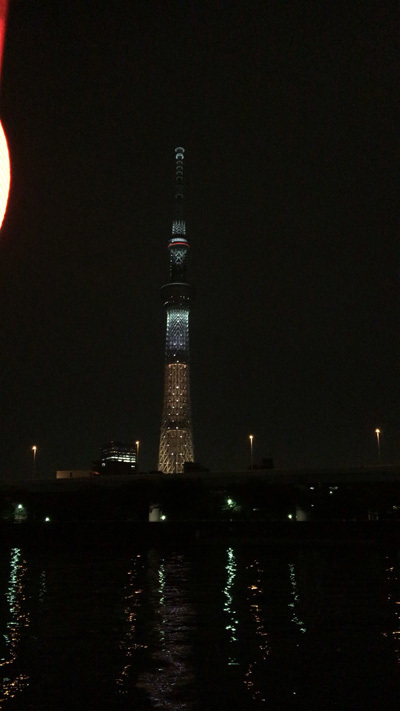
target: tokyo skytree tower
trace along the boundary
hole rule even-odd
[[[172,233],[167,246],[169,253],[169,283],[165,284],[161,290],[167,316],[166,333],[163,406],[158,467],[159,471],[166,473],[179,473],[184,471],[184,462],[194,462],[190,392],[189,337],[189,312],[194,296],[193,289],[186,281],[188,244],[186,236],[186,228],[183,210],[183,181],[184,149],[180,147],[175,149],[176,173],[174,218],[172,224]]]

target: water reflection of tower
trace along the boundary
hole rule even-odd
[[[189,245],[186,235],[186,224],[183,212],[183,172],[184,148],[175,148],[176,168],[175,193],[175,212],[172,227],[172,234],[168,242],[169,260],[169,282],[162,287],[162,295],[167,314],[163,408],[160,441],[158,469],[165,473],[183,472],[185,462],[193,462],[194,458],[191,416],[189,350],[189,313],[193,298],[193,289],[187,282],[186,274],[187,268],[186,264]]]
[[[150,642],[148,651],[151,662],[151,670],[140,674],[137,685],[146,692],[152,704],[152,708],[167,708],[171,711],[186,708],[192,708],[191,692],[194,677],[192,663],[193,650],[192,645],[197,619],[196,610],[190,599],[189,591],[190,565],[184,554],[172,553],[162,556],[153,549],[148,555],[147,583],[148,589],[147,595],[149,606],[147,621]],[[183,691],[187,704],[183,706],[180,695]]]

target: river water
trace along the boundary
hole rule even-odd
[[[399,552],[365,544],[264,547],[217,544],[174,549],[97,550],[93,547],[79,552],[75,549],[38,551],[3,545],[0,557],[0,656],[1,662],[0,709],[69,709],[169,709],[273,709],[277,708],[362,709],[398,708],[400,697],[400,561]]]

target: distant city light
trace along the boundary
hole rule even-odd
[[[18,504],[17,507],[18,510],[22,510],[23,509],[23,505],[22,504]]]
[[[160,515],[162,516],[160,517],[162,521],[165,521],[166,519],[166,515],[162,514],[164,515]]]
[[[381,463],[381,456],[380,437],[381,431],[378,427],[377,429],[376,427],[375,432],[377,438],[378,454],[379,459],[379,463]]]
[[[45,517],[45,522],[50,522],[51,518],[50,520],[50,517]]]
[[[254,437],[253,435],[249,435],[250,445],[250,469],[253,470],[253,441]]]
[[[288,518],[291,519],[293,518],[293,515],[292,514],[288,514]]]
[[[35,476],[35,464],[36,460],[37,446],[35,445],[33,446],[32,447],[33,456],[32,467],[32,473],[33,479]]]

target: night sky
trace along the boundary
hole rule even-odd
[[[397,8],[381,0],[366,2],[196,2],[11,0],[3,65],[1,113],[11,152],[12,184],[8,210],[0,237],[0,477],[8,480],[31,476],[33,443],[37,445],[36,476],[54,477],[57,469],[88,468],[108,440],[141,441],[141,469],[156,469],[162,404],[165,315],[159,289],[168,279],[167,241],[171,228],[174,188],[174,147],[184,145],[187,235],[191,244],[189,276],[198,293],[190,324],[195,459],[214,470],[247,468],[249,461],[249,434],[254,434],[254,461],[273,455],[276,467],[353,466],[378,463],[375,427],[381,427],[382,461],[398,463],[400,459],[399,269],[395,148],[395,112],[398,81]]]

